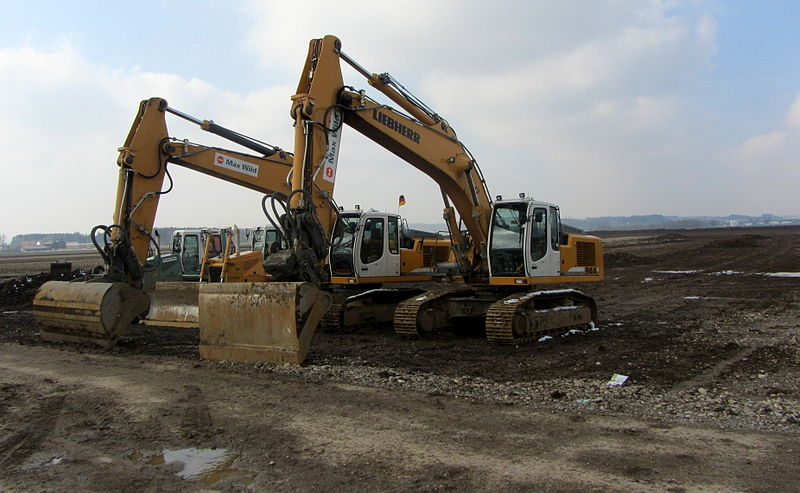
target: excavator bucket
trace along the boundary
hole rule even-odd
[[[33,304],[33,314],[39,326],[42,339],[57,342],[93,343],[105,347],[112,347],[121,336],[123,332],[132,321],[148,310],[149,298],[143,291],[136,289],[125,283],[49,281],[41,286],[35,296]]]
[[[200,356],[204,359],[215,361],[258,362],[300,364],[305,360],[315,331],[320,321],[331,305],[331,296],[310,283],[298,282],[269,282],[265,283],[225,283],[201,285],[199,293]]]
[[[195,282],[157,282],[154,290],[148,292],[150,299],[150,309],[143,321],[146,325],[197,328],[199,324],[199,313],[198,304],[200,284]]]

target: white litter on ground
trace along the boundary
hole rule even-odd
[[[628,376],[615,373],[607,383],[607,385],[612,386],[620,386],[624,384],[627,380]]]

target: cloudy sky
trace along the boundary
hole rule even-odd
[[[309,39],[332,33],[342,38],[343,50],[371,72],[389,72],[448,120],[479,162],[493,195],[525,193],[560,205],[565,217],[662,213],[679,215],[800,214],[800,14],[800,3],[792,1],[565,0],[541,1],[405,0],[401,2],[244,0],[236,2],[174,0],[127,2],[35,1],[0,3],[0,172],[0,234],[89,231],[93,225],[110,223],[116,186],[116,150],[124,141],[140,100],[155,96],[165,97],[173,107],[291,150],[292,128],[288,111]],[[439,190],[426,176],[351,130],[345,129],[336,193],[339,204],[397,211],[397,197],[404,193],[407,203],[400,211],[413,222],[438,222],[442,211]],[[176,189],[162,199],[156,223],[163,226],[262,225],[259,194],[172,166]],[[235,148],[183,122],[170,119],[171,136]],[[368,87],[361,76],[346,67],[345,82],[360,89]]]

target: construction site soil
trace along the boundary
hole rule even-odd
[[[0,456],[0,491],[15,491],[799,491],[800,484],[800,227],[657,231],[603,232],[607,280],[575,287],[596,298],[601,316],[594,330],[574,331],[522,346],[490,345],[474,327],[412,340],[399,338],[386,326],[349,333],[317,333],[308,362],[302,367],[203,362],[199,359],[197,330],[133,325],[115,349],[41,342],[30,311],[35,287],[48,278],[49,261],[71,259],[68,253],[33,258],[0,256]],[[100,258],[90,256],[73,259],[73,267],[87,269]],[[623,385],[607,385],[613,374],[628,376]]]

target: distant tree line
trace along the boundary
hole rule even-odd
[[[12,248],[17,248],[24,242],[38,242],[42,244],[55,244],[57,241],[59,246],[63,248],[68,242],[87,243],[91,241],[89,235],[82,233],[76,232],[74,233],[41,233],[19,234],[13,237],[10,244]]]
[[[733,215],[720,217],[714,216],[668,216],[657,214],[651,215],[590,217],[583,219],[563,218],[564,222],[587,231],[616,230],[672,229],[713,228],[735,226],[756,226],[794,224],[800,223],[796,218],[785,218],[769,214],[763,214],[759,216]]]

